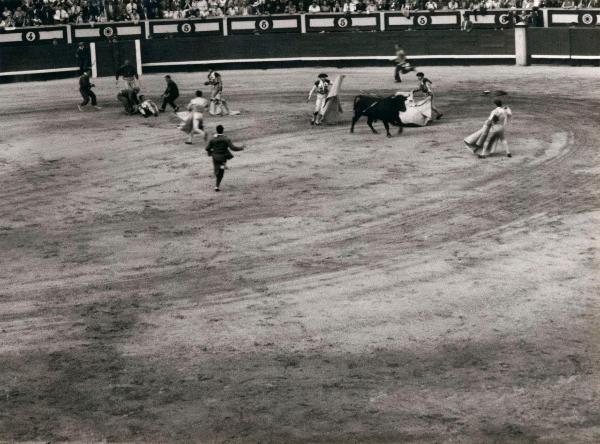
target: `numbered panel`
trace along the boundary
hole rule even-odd
[[[479,12],[475,13],[471,12],[470,15],[473,28],[483,28],[487,29],[506,28],[511,26],[510,11],[508,10],[498,10],[494,11],[488,11],[484,13]],[[520,9],[517,14],[522,15],[522,11]]]
[[[149,33],[152,38],[171,37],[181,37],[203,35],[223,35],[223,19],[217,18],[211,19],[176,20],[158,20],[149,22]]]
[[[385,26],[386,30],[419,29],[460,29],[461,23],[460,13],[456,11],[440,12],[436,12],[432,13],[424,11],[420,11],[406,16],[401,13],[390,13],[385,15]]]
[[[598,16],[600,12],[599,10],[548,10],[548,26],[554,27],[555,26],[594,26],[599,24]]]
[[[18,28],[0,31],[0,45],[23,44],[40,44],[67,43],[67,29],[64,25],[58,27],[46,27],[24,28]]]
[[[118,23],[98,23],[83,25],[76,25],[71,27],[73,41],[91,41],[114,40],[140,39],[145,38],[145,22],[120,22]]]
[[[331,32],[344,32],[361,30],[362,31],[378,31],[380,26],[380,13],[373,14],[323,14],[305,15],[306,25],[306,32],[320,32],[324,31]]]
[[[227,19],[228,34],[271,33],[275,32],[294,33],[301,33],[301,15],[274,15],[272,16],[260,16],[238,17],[232,17]]]

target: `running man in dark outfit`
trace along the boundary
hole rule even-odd
[[[411,71],[414,71],[414,67],[411,66],[407,59],[404,51],[399,45],[395,45],[395,51],[396,57],[394,61],[396,65],[394,74],[395,82],[400,83],[401,81],[400,73],[405,74]]]
[[[227,160],[228,160],[234,157],[230,150],[236,151],[240,151],[245,148],[242,146],[235,146],[228,137],[223,134],[225,128],[221,125],[216,126],[217,133],[209,143],[206,148],[207,154],[212,157],[213,160],[214,172],[216,179],[215,191],[220,191],[220,184],[224,176]]]
[[[102,109],[97,105],[97,99],[95,93],[91,90],[95,85],[90,82],[91,70],[88,69],[80,76],[79,81],[79,88],[83,101],[78,107],[79,111],[83,111],[82,107],[87,105],[91,98],[91,105],[98,110]]]
[[[179,96],[179,92],[177,84],[171,79],[170,75],[166,75],[165,78],[167,85],[166,89],[162,96],[163,100],[162,105],[159,112],[165,112],[167,104],[171,106],[176,113],[180,108],[176,105],[175,101]]]

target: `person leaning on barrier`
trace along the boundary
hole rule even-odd
[[[90,59],[90,53],[89,49],[84,42],[80,42],[76,51],[76,58],[79,68],[79,74],[82,75],[86,70],[88,66]]]

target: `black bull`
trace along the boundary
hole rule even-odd
[[[354,114],[350,131],[354,132],[355,123],[363,116],[367,116],[367,122],[373,133],[377,133],[372,124],[378,120],[382,121],[386,130],[387,137],[391,137],[389,130],[389,124],[399,127],[398,133],[402,132],[402,124],[399,113],[406,111],[405,101],[406,97],[401,95],[397,95],[389,97],[382,97],[363,95],[355,96],[354,103]]]

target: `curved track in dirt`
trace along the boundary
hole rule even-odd
[[[598,435],[600,412],[592,387],[598,387],[598,280],[597,276],[599,96],[593,94],[594,69],[560,67],[427,68],[434,82],[445,117],[428,128],[407,128],[402,136],[391,138],[371,134],[363,121],[352,136],[346,125],[314,128],[307,125],[311,107],[303,102],[314,73],[310,70],[226,72],[229,106],[242,110],[241,116],[206,120],[209,130],[221,121],[233,138],[249,146],[230,163],[221,194],[212,192],[211,166],[201,144],[185,147],[171,114],[148,120],[121,115],[113,100],[113,80],[99,78],[97,90],[103,111],[78,113],[73,106],[78,99],[70,81],[27,84],[33,95],[20,97],[21,85],[0,85],[4,126],[0,139],[1,346],[0,440],[263,442],[425,442],[451,440],[469,442],[594,441]],[[478,95],[483,90],[503,89],[516,117],[507,134],[514,156],[476,160],[462,145],[462,137],[478,128],[490,110],[490,98]],[[385,92],[395,89],[387,69],[345,69],[344,106],[361,89]],[[203,76],[185,73],[177,76],[184,98],[189,98]],[[142,79],[147,93],[163,89],[160,75]]]

